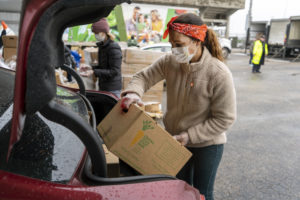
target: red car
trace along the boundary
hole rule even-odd
[[[74,200],[81,199],[133,199],[156,199],[189,200],[204,199],[197,190],[186,183],[171,176],[161,175],[136,176],[113,178],[107,178],[107,167],[101,139],[96,130],[96,126],[117,102],[116,98],[108,93],[92,91],[85,91],[80,77],[73,73],[80,86],[80,91],[72,91],[67,88],[57,87],[55,79],[55,68],[64,66],[64,46],[61,40],[64,29],[70,26],[91,23],[109,14],[116,4],[124,3],[120,0],[24,0],[22,10],[18,47],[17,67],[16,72],[0,68],[0,90],[1,94],[0,103],[0,199],[24,199],[37,200],[70,199]]]

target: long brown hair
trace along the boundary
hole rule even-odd
[[[213,57],[215,57],[221,61],[224,61],[222,50],[216,35],[214,31],[213,30],[208,28],[207,32],[206,33],[205,42],[204,40],[203,44],[209,51]],[[179,16],[178,17],[173,23],[181,23],[188,24],[199,25],[200,26],[204,24],[200,17],[192,13],[186,13]],[[191,39],[196,40],[198,39],[196,39],[191,37]]]

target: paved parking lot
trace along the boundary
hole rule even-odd
[[[266,65],[261,68],[262,74],[252,74],[250,66],[248,64],[248,57],[241,53],[233,53],[227,61],[227,63],[233,74],[237,93],[238,113],[238,119],[228,133],[228,142],[225,146],[224,154],[222,160],[217,176],[215,187],[215,200],[275,200],[279,199],[290,200],[300,200],[300,81],[300,63],[294,63],[283,61],[267,60]]]

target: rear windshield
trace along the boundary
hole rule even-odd
[[[85,148],[83,144],[74,133],[63,126],[48,120],[38,112],[35,114],[30,116],[26,116],[23,130],[21,138],[14,146],[8,161],[7,163],[6,158],[10,136],[11,122],[13,107],[14,72],[7,71],[6,71],[0,73],[0,90],[1,94],[0,101],[1,108],[0,123],[0,169],[6,171],[30,177],[48,181],[63,183],[69,182],[77,168],[85,152]],[[88,120],[88,114],[86,106],[82,99],[75,93],[63,88],[57,87],[57,93],[56,102],[71,110],[82,117],[83,120]]]

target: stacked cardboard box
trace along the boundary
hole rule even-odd
[[[98,48],[93,47],[90,47],[86,48],[83,50],[84,54],[84,59],[85,57],[84,61],[85,63],[90,65],[91,66],[97,65],[98,63]]]
[[[11,59],[12,59],[13,56],[16,56],[17,52],[17,45],[18,37],[16,36],[2,36],[3,44],[3,57],[5,61],[7,61]]]
[[[65,46],[66,45],[73,51],[77,51],[78,53],[81,57],[81,62],[84,62],[85,58],[84,49],[87,48],[92,47],[96,47],[96,43],[94,42],[76,42],[72,41],[74,42],[65,42]]]
[[[142,50],[134,48],[127,48],[125,50],[123,59],[125,63],[130,64],[145,64],[146,66],[151,64],[157,60],[160,57],[166,53],[154,51],[150,51]]]
[[[145,50],[126,48],[128,49],[123,49],[122,75],[123,79],[123,89],[126,89],[127,86],[135,73],[147,67],[153,63],[158,59],[166,53],[151,51],[145,51]],[[147,91],[144,95],[142,99],[145,102],[153,101],[161,103],[162,102],[163,86],[163,81],[161,81],[155,85]]]
[[[67,80],[66,75],[67,77],[67,73],[66,72],[59,69],[60,70],[55,70],[56,81],[57,85],[58,85],[71,88],[79,89],[79,87],[77,83],[69,82],[65,81]]]
[[[105,154],[106,161],[107,165],[107,176],[111,178],[116,177],[120,177],[120,173],[119,158],[107,149],[106,145],[104,144],[103,143],[103,147]]]

